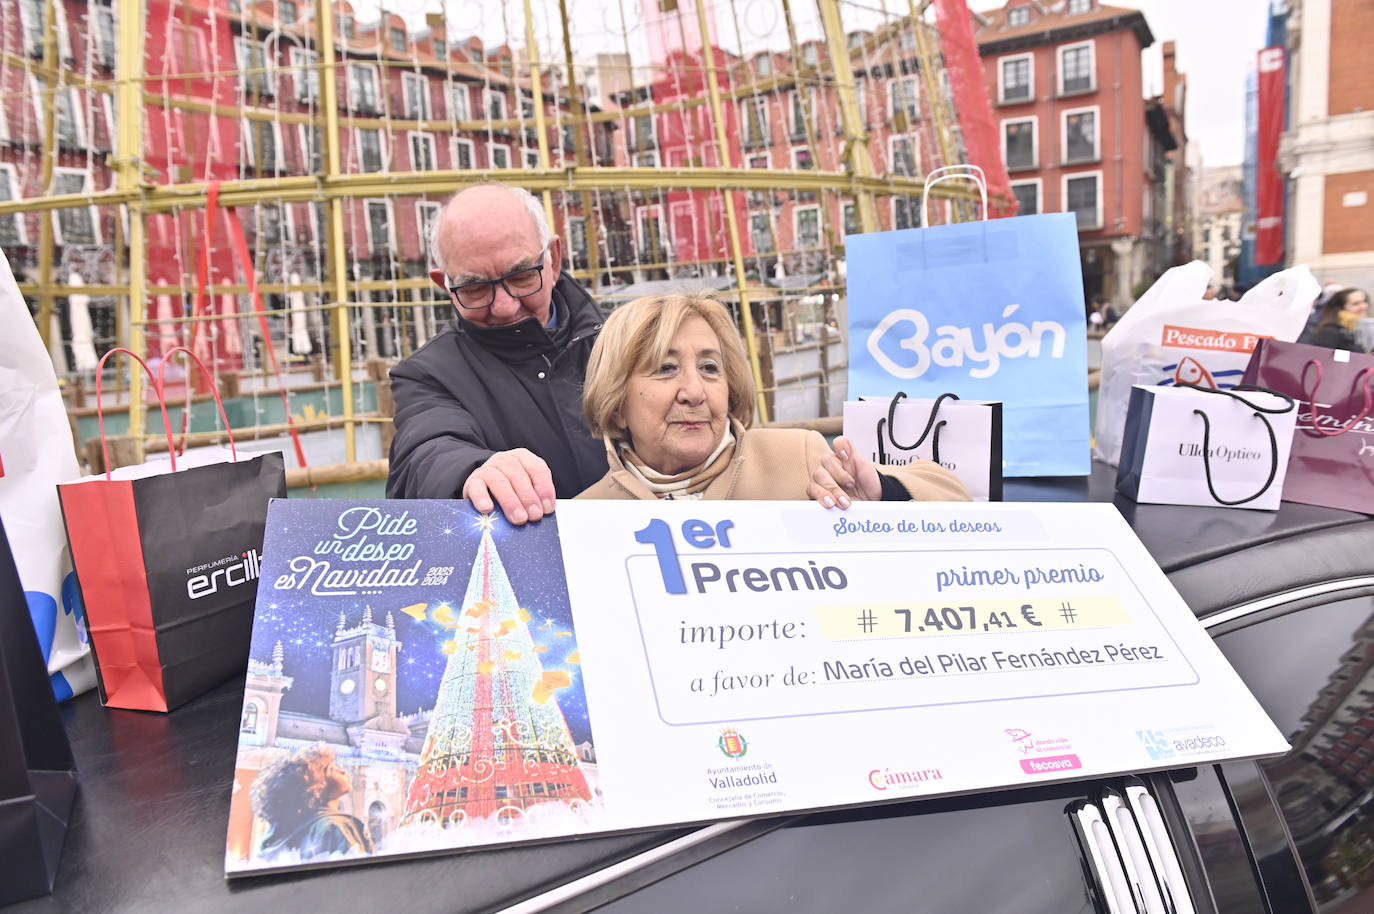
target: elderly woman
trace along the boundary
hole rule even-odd
[[[968,500],[968,492],[955,476],[929,460],[879,470],[841,436],[832,449],[818,432],[799,429],[750,429],[756,392],[733,320],[723,305],[710,298],[675,295],[639,298],[615,310],[608,319],[590,355],[584,391],[584,413],[594,434],[605,437],[610,472],[577,497],[608,499],[694,498],[779,500],[812,498],[827,507],[846,507],[854,500]]]

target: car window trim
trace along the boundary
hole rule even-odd
[[[1349,590],[1367,590],[1374,587],[1374,573],[1310,585],[1252,600],[1212,614],[1200,620],[1206,630],[1210,630],[1253,614],[1265,611],[1284,604],[1310,600]]]

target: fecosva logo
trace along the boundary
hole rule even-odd
[[[966,360],[978,366],[969,369],[969,377],[982,379],[996,375],[1002,358],[1040,357],[1047,334],[1051,339],[1050,358],[1063,358],[1066,335],[1064,327],[1056,321],[1033,321],[1029,326],[1018,321],[1004,323],[999,327],[989,322],[982,323],[982,349],[978,346],[973,328],[948,325],[936,328],[936,337],[932,345],[925,344],[930,332],[928,320],[920,310],[901,308],[890,312],[877,324],[867,340],[868,351],[879,365],[890,374],[901,379],[920,378],[933,362],[943,367],[963,367]],[[901,333],[904,323],[915,326],[910,334],[897,340],[897,346],[913,354],[912,358],[897,362],[883,347],[883,338],[890,332]],[[1001,313],[1004,320],[1011,317],[1019,308],[1020,304],[1011,304]]]

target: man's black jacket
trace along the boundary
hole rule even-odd
[[[397,432],[392,444],[386,493],[389,498],[459,498],[468,475],[494,452],[526,447],[550,466],[558,497],[569,499],[602,477],[608,468],[603,442],[592,438],[582,417],[581,394],[588,357],[602,322],[601,313],[586,291],[566,273],[560,276],[553,293],[557,325],[550,333],[532,318],[507,328],[481,328],[456,318],[427,344],[391,370]]]

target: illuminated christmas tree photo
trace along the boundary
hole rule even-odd
[[[410,787],[400,827],[433,823],[447,828],[494,816],[499,824],[514,824],[533,806],[554,802],[575,811],[594,798],[556,693],[572,684],[568,670],[544,670],[541,657],[545,650],[530,634],[530,613],[520,607],[492,538],[489,518],[483,518],[483,533],[460,612],[445,606],[433,610],[428,617],[450,635],[441,648],[448,658],[414,780]]]

